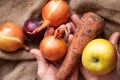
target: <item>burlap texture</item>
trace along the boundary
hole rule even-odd
[[[22,49],[12,53],[8,53],[3,51],[0,51],[0,80],[35,80],[37,77],[37,64],[35,58],[27,52]],[[108,39],[111,34],[116,31],[119,31],[120,33],[120,0],[68,0],[71,10],[71,13],[74,12],[80,15],[86,12],[91,11],[99,15],[104,18],[105,22],[105,27],[103,32],[104,38]],[[4,24],[6,22],[14,22],[20,26],[21,27],[22,27],[25,21],[31,17],[41,17],[41,11],[44,5],[48,0],[0,0],[0,24]],[[37,48],[39,43],[29,42],[31,41],[25,41],[25,44],[29,46],[31,48]],[[120,47],[119,45],[119,49],[120,51]]]

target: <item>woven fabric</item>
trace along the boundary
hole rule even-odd
[[[79,15],[80,17],[83,13],[91,11],[101,16],[105,21],[105,27],[102,34],[104,35],[104,38],[108,39],[113,32],[118,31],[120,32],[120,0],[68,0],[68,4],[69,4],[71,9],[71,13],[75,13]],[[35,58],[30,54],[22,49],[12,53],[8,53],[0,50],[0,80],[35,80],[37,77],[37,64]],[[48,0],[0,0],[0,25],[5,23],[6,22],[13,22],[17,24],[21,27],[23,27],[24,22],[31,17],[41,17],[41,12],[43,7]],[[31,48],[38,48],[38,43],[31,43],[30,41],[26,41],[28,42],[24,42]],[[119,45],[119,49],[120,51],[120,47]]]

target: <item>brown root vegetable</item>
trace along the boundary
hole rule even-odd
[[[45,28],[46,27],[50,26],[55,27],[57,27],[63,23],[67,22],[70,15],[70,10],[69,6],[66,1],[62,0],[50,0],[43,8],[42,13],[42,17],[44,21],[43,24],[36,29],[32,32],[33,34],[38,32]]]
[[[67,77],[68,77],[71,72],[79,62],[80,56],[84,48],[87,44],[87,43],[93,39],[99,34],[100,34],[104,27],[104,23],[103,19],[99,16],[91,12],[88,12],[87,14],[86,12],[80,20],[78,25],[76,25],[77,27],[75,31],[74,35],[69,47],[68,46],[68,51],[62,64],[58,70],[58,72],[56,74],[55,80],[65,80],[66,78]]]
[[[29,48],[28,47],[24,45],[24,36],[23,31],[17,24],[9,22],[8,22],[4,24],[0,27],[0,49],[5,51],[10,52],[18,50],[20,48],[24,48],[25,50],[29,50]]]

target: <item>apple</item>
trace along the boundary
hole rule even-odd
[[[95,39],[89,42],[83,50],[82,56],[81,60],[82,58],[82,63],[83,67],[93,74],[98,75],[102,75],[106,74],[110,72],[116,67],[117,61],[117,52],[115,48],[110,41],[107,40],[102,38],[97,38],[99,39]]]

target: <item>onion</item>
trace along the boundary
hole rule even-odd
[[[40,49],[43,56],[47,59],[51,61],[57,61],[61,59],[65,56],[67,50],[67,46],[64,40],[60,37],[63,37],[61,36],[64,32],[64,30],[60,29],[58,29],[56,30],[54,35],[44,37],[39,46]]]
[[[59,38],[61,39],[57,38],[53,37],[55,36],[47,36],[41,41],[40,46],[40,48],[41,52],[45,58],[51,61],[56,61],[61,59],[65,56],[66,52],[66,44],[63,39]]]
[[[23,44],[24,42],[24,36],[22,28],[20,28],[17,24],[9,22],[8,22],[4,24],[0,27],[0,49],[6,51],[10,52],[18,50],[20,48],[24,48],[25,50],[29,50],[29,48]]]
[[[24,35],[29,39],[34,40],[42,40],[43,36],[44,38],[45,29],[44,29],[41,31],[37,33],[33,34],[30,33],[34,31],[32,30],[34,30],[43,23],[42,19],[40,22],[40,20],[33,18],[35,19],[31,18],[29,19],[26,21],[25,22],[23,28]]]
[[[70,10],[69,6],[66,1],[62,0],[50,0],[43,8],[42,13],[42,17],[44,21],[43,24],[32,32],[33,34],[38,32],[42,30],[43,29],[48,26],[57,27],[63,23],[67,22],[70,15]]]

